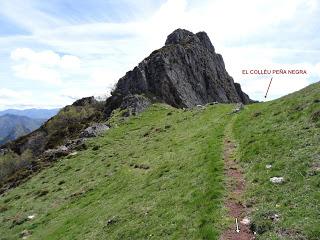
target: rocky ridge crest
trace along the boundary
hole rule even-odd
[[[167,37],[164,47],[153,52],[132,70],[119,80],[111,97],[107,99],[105,112],[108,117],[113,110],[121,106],[123,101],[127,101],[127,98],[133,95],[143,95],[152,101],[160,102],[164,102],[174,107],[183,108],[187,108],[199,105],[204,105],[211,102],[230,103],[240,102],[246,104],[251,102],[250,98],[241,89],[240,84],[234,83],[233,79],[226,70],[222,56],[216,53],[215,49],[206,33],[202,32],[195,34],[189,31],[181,29],[177,29]]]

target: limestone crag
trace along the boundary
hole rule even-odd
[[[214,48],[208,36],[205,32],[200,32],[196,34],[186,30],[181,29],[177,29],[167,37],[164,47],[153,52],[136,67],[119,80],[111,97],[107,100],[106,105],[105,112],[107,116],[111,114],[112,110],[119,107],[127,95],[143,95],[154,101],[164,102],[172,106],[181,108],[185,107],[187,108],[212,102],[230,103],[231,102],[240,102],[246,104],[251,102],[247,94],[242,92],[240,84],[234,83],[232,77],[227,73],[222,56],[216,53]]]

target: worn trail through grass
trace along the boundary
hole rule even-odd
[[[242,196],[245,190],[245,182],[242,170],[237,162],[236,157],[236,153],[237,145],[233,137],[232,130],[232,126],[234,119],[230,120],[225,129],[224,149],[223,156],[225,167],[225,173],[227,181],[227,189],[228,193],[227,198],[225,202],[225,207],[227,208],[229,217],[232,218],[234,224],[233,224],[225,231],[223,233],[220,239],[223,240],[250,240],[255,238],[247,223],[242,219],[246,219],[248,215],[248,210],[243,203]],[[239,232],[236,231],[236,224],[235,220],[236,218],[239,225]]]

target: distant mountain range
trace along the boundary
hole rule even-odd
[[[26,109],[22,110],[14,109],[9,109],[2,111],[0,111],[0,116],[8,114],[28,117],[32,119],[48,119],[54,116],[58,113],[59,109],[58,108],[54,109],[37,109],[34,108],[30,109]]]
[[[14,140],[35,130],[41,126],[44,122],[58,113],[59,109],[27,109],[23,110],[11,109],[7,109],[9,110],[0,111],[0,145],[4,144],[7,142]]]

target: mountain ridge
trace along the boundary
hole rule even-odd
[[[60,156],[65,155],[77,148],[85,148],[86,129],[109,129],[108,122],[114,112],[120,111],[122,117],[128,117],[142,112],[154,103],[164,103],[176,108],[191,108],[201,105],[223,103],[239,103],[248,104],[254,102],[241,89],[240,84],[236,84],[226,70],[222,56],[216,53],[213,45],[205,32],[200,32],[196,34],[184,29],[177,29],[168,36],[164,46],[154,51],[132,70],[127,72],[118,82],[110,97],[103,101],[98,101],[93,97],[87,97],[77,100],[72,104],[61,109],[58,114],[52,117],[36,130],[4,145],[0,149],[0,154],[8,152],[22,156],[26,152],[40,161],[33,161],[31,173],[49,165]],[[13,185],[17,185],[30,175],[22,170],[22,174],[15,174],[15,178],[10,179],[0,191],[5,191]]]
[[[7,109],[0,111],[0,116],[7,114],[11,114],[21,116],[25,116],[34,119],[48,119],[52,117],[58,113],[59,112],[59,108],[49,109],[31,108],[29,109],[21,109],[23,110],[17,109]]]
[[[24,116],[20,116],[12,114],[8,114],[0,115],[0,145],[4,144],[10,141],[14,140],[35,130],[41,126],[46,120],[47,119],[34,119]]]
[[[241,89],[240,84],[235,83],[227,71],[221,55],[217,54],[206,32],[200,32],[196,34],[184,29],[177,29],[168,36],[164,46],[154,51],[132,70],[127,72],[118,82],[110,97],[104,102],[99,102],[92,97],[88,97],[80,99],[60,110],[59,114],[51,118],[39,129],[32,133],[17,140],[6,147],[19,154],[29,148],[36,156],[48,149],[57,147],[66,143],[71,138],[77,138],[83,129],[97,122],[104,122],[108,120],[115,109],[120,108],[125,116],[134,115],[143,111],[151,104],[156,102],[165,103],[177,108],[190,108],[199,105],[204,105],[211,102],[222,103],[238,102],[246,104],[254,102]],[[68,121],[68,118],[72,119],[76,115],[76,119]],[[80,111],[85,111],[81,116]]]

